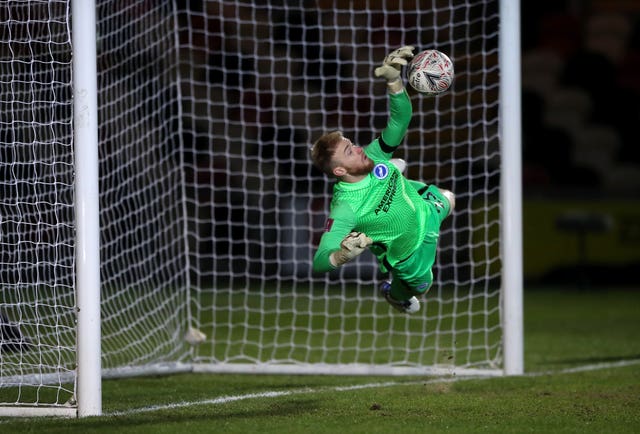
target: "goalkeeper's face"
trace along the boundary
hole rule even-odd
[[[343,137],[337,144],[333,158],[334,167],[333,172],[338,178],[343,178],[347,175],[358,177],[369,173],[373,170],[374,164],[372,160],[367,156],[362,147],[355,145],[348,139]]]

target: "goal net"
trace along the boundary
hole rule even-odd
[[[103,377],[189,370],[220,372],[385,374],[500,374],[502,368],[500,212],[498,1],[354,1],[307,0],[126,2],[96,0],[99,131],[102,366]],[[74,408],[76,397],[76,316],[74,182],[73,89],[70,1],[12,1],[0,11],[1,46],[0,53],[0,319],[0,407]],[[358,143],[367,144],[383,129],[388,116],[385,84],[371,75],[388,51],[403,45],[437,49],[451,56],[457,73],[451,91],[434,99],[410,92],[415,113],[406,139],[395,155],[408,161],[407,177],[453,190],[458,198],[455,214],[442,226],[434,283],[418,315],[399,315],[379,296],[377,286],[383,278],[369,253],[330,275],[316,275],[310,265],[328,213],[332,182],[310,166],[309,145],[324,132],[339,129]]]
[[[266,372],[353,373],[417,373],[499,368],[501,340],[499,305],[499,248],[498,27],[498,2],[470,1],[453,8],[450,2],[406,2],[270,1],[257,5],[245,2],[203,2],[201,10],[191,10],[185,15],[188,31],[181,40],[182,99],[189,102],[184,108],[185,159],[192,279],[195,288],[193,315],[207,339],[193,354],[201,369],[224,370],[261,369]],[[450,55],[456,66],[454,89],[445,95],[433,99],[410,92],[415,111],[406,141],[395,154],[408,162],[408,177],[454,190],[457,195],[457,210],[441,234],[435,284],[425,299],[419,316],[399,316],[380,296],[377,288],[384,276],[378,275],[373,256],[365,256],[331,275],[313,275],[310,264],[328,213],[333,181],[311,168],[308,148],[324,131],[341,130],[356,143],[367,144],[379,134],[389,117],[385,81],[373,78],[373,70],[391,49],[413,44],[417,51],[433,47]]]

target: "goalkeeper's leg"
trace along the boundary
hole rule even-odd
[[[398,290],[395,291],[396,295],[392,295],[392,287],[401,285],[397,279],[393,281],[384,281],[380,287],[380,291],[390,305],[400,312],[409,313],[409,314],[417,312],[420,308],[420,304],[418,300],[415,296],[407,296],[405,291],[402,291],[402,295],[398,295]]]
[[[396,264],[391,272],[393,278],[391,282],[384,282],[381,286],[380,290],[387,301],[396,309],[408,313],[412,313],[418,311],[420,306],[417,296],[419,297],[427,293],[433,282],[433,275],[432,268],[435,261],[437,245],[435,241],[425,240],[415,252],[408,258]]]

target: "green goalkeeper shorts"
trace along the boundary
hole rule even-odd
[[[432,267],[435,261],[438,237],[433,234],[439,234],[441,224],[450,211],[450,205],[448,201],[436,186],[432,185],[427,188],[418,190],[422,196],[430,205],[432,209],[431,217],[427,224],[427,235],[419,247],[412,255],[396,264],[391,273],[393,277],[391,287],[391,296],[398,300],[405,300],[413,296],[426,293],[432,285],[433,279]]]

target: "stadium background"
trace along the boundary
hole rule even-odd
[[[637,282],[636,274],[640,266],[640,152],[638,128],[640,117],[640,4],[633,1],[566,1],[522,2],[523,161],[525,278],[530,281],[589,284]]]

